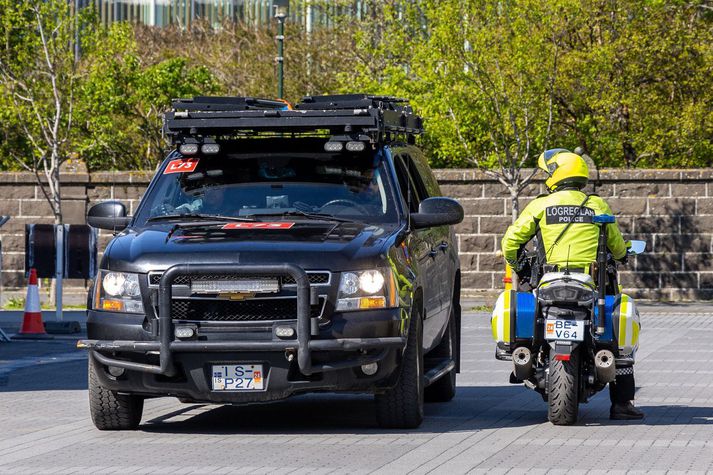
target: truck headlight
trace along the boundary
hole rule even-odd
[[[95,285],[95,292],[93,302],[93,309],[98,310],[131,313],[144,313],[144,311],[139,284],[138,274],[107,271],[99,271]]]
[[[342,272],[340,280],[339,289],[336,307],[336,311],[342,311],[363,310],[396,307],[396,284],[391,269],[386,269],[352,272]]]

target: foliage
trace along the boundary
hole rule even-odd
[[[86,100],[83,104],[82,142],[78,147],[90,168],[154,168],[157,162],[162,159],[166,146],[161,134],[161,114],[169,105],[172,98],[214,93],[218,91],[216,80],[205,66],[190,66],[187,57],[174,56],[147,65],[139,53],[133,30],[128,24],[114,24],[107,28],[100,29],[87,41],[90,45],[85,53],[93,61],[87,62],[82,92]]]
[[[79,31],[91,31],[85,11],[74,16],[69,2],[39,0],[18,2],[2,0],[0,4],[0,35],[4,40],[0,46],[0,82],[3,87],[0,106],[4,110],[2,127],[6,138],[12,139],[18,143],[18,148],[6,146],[3,141],[3,148],[19,167],[34,174],[40,189],[51,207],[56,224],[62,221],[59,174],[61,165],[68,160],[72,151],[72,135],[75,117],[74,111],[77,83],[80,79],[76,69],[75,50]]]
[[[356,80],[366,90],[408,97],[427,120],[424,142],[432,151],[433,164],[437,166],[477,166],[508,188],[512,196],[513,216],[517,216],[519,192],[532,180],[533,172],[522,169],[532,163],[533,153],[544,148],[552,129],[554,85],[557,73],[558,48],[554,38],[563,27],[557,16],[543,10],[538,0],[494,3],[481,0],[426,0],[410,4],[394,3],[384,8],[381,29],[365,22],[356,38],[356,51],[368,51],[355,57],[363,62]]]
[[[226,94],[242,96],[275,97],[277,90],[276,82],[275,41],[276,30],[238,23],[225,22],[218,30],[203,23],[196,23],[187,31],[175,26],[160,28],[137,27],[135,31],[140,50],[140,57],[149,63],[181,55],[190,59],[191,64],[205,66],[215,77],[221,91]],[[334,91],[339,85],[335,73],[349,69],[344,55],[350,46],[349,26],[340,31],[330,28],[317,29],[308,34],[302,26],[287,22],[286,30],[285,88],[287,99],[294,102],[299,100],[305,95],[323,94]]]
[[[0,1],[0,34],[3,38],[0,60],[5,73],[0,78],[0,130],[2,134],[0,166],[4,169],[42,169],[43,148],[39,147],[39,139],[49,136],[47,129],[53,124],[50,115],[55,113],[61,134],[56,140],[57,174],[62,163],[74,156],[86,161],[90,169],[111,169],[154,168],[167,147],[161,136],[161,112],[170,106],[171,98],[219,92],[219,86],[213,75],[205,66],[193,64],[184,56],[174,55],[149,63],[140,54],[133,27],[128,24],[99,25],[92,9],[83,9],[78,16],[71,10],[71,2],[56,0],[29,2]],[[37,30],[34,9],[38,9],[50,42],[49,50],[50,59],[46,60]],[[81,46],[81,58],[76,62],[74,46],[77,38]],[[47,63],[56,71],[56,80],[49,73]],[[30,97],[22,89],[30,86],[33,91]]]
[[[366,7],[356,16],[352,0],[314,0],[311,5],[319,15],[333,15],[330,25],[307,32],[303,24],[286,23],[286,98],[295,102],[305,95],[344,92],[366,92],[407,97],[425,118],[427,134],[420,140],[430,153],[434,167],[482,167],[497,174],[513,192],[525,185],[529,176],[523,172],[547,146],[581,147],[601,166],[662,167],[713,165],[713,9],[706,0],[501,0],[364,0]],[[166,148],[160,132],[160,115],[172,98],[200,94],[226,94],[273,97],[276,93],[275,28],[226,23],[217,27],[195,22],[188,31],[178,27],[156,28],[127,24],[100,25],[89,8],[76,18],[65,0],[0,0],[0,60],[9,74],[0,78],[0,168],[20,169],[43,156],[35,143],[56,106],[43,63],[32,7],[41,8],[49,29],[61,24],[53,38],[62,132],[56,152],[59,161],[77,155],[92,169],[154,168]],[[10,77],[22,79],[33,87],[34,107],[17,97],[18,83]],[[74,63],[75,31],[81,43],[81,60]]]
[[[471,166],[475,162],[490,169],[509,161],[508,147],[513,156],[530,138],[530,153],[518,153],[529,165],[546,146],[582,147],[601,166],[711,166],[713,149],[713,9],[705,2],[622,0],[508,0],[494,3],[483,0],[422,0],[399,2],[391,0],[384,5],[378,19],[362,19],[354,36],[353,62],[359,65],[357,72],[341,72],[342,92],[353,88],[408,97],[427,120],[427,134],[423,142],[430,148],[434,166]]]
[[[563,38],[562,82],[557,91],[557,101],[561,118],[559,135],[569,139],[609,166],[627,166],[674,167],[711,165],[713,154],[713,47],[713,9],[705,2],[632,0],[611,2],[607,0],[562,1],[563,15],[567,18],[568,28]]]
[[[20,310],[24,309],[25,305],[25,299],[22,297],[12,297],[7,299],[3,306],[4,310]]]

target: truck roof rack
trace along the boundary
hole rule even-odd
[[[292,109],[286,101],[246,97],[221,97],[199,96],[189,99],[177,99],[172,102],[172,110],[164,114],[163,131],[173,144],[183,143],[187,138],[200,137],[226,138],[242,136],[258,136],[273,134],[330,135],[367,135],[372,142],[388,142],[405,135],[410,143],[416,135],[423,133],[422,119],[413,112],[407,100],[392,97],[362,94],[307,96]]]

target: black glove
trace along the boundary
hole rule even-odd
[[[518,261],[516,270],[514,269],[518,277],[521,282],[528,281],[530,279],[532,272],[530,261],[525,259],[522,259]]]

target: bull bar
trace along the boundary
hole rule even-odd
[[[163,273],[159,285],[158,304],[159,341],[87,340],[78,341],[77,348],[94,350],[93,357],[102,364],[132,370],[174,377],[176,370],[173,360],[173,353],[206,351],[215,352],[248,351],[263,352],[297,350],[297,360],[300,371],[307,376],[317,372],[338,370],[362,365],[381,360],[389,349],[404,348],[406,337],[349,338],[312,340],[310,316],[310,285],[307,273],[300,267],[290,264],[266,265],[247,265],[237,266],[233,264],[181,264],[169,268]],[[297,316],[296,340],[274,341],[175,341],[171,314],[172,286],[177,277],[188,274],[203,276],[215,274],[245,276],[289,275],[295,280],[297,289]],[[312,361],[312,351],[349,350],[362,350],[381,349],[379,353],[370,357],[362,356],[332,363],[314,365]],[[141,353],[159,351],[159,365],[141,363],[117,359],[104,355],[101,351],[108,352],[119,351]]]

